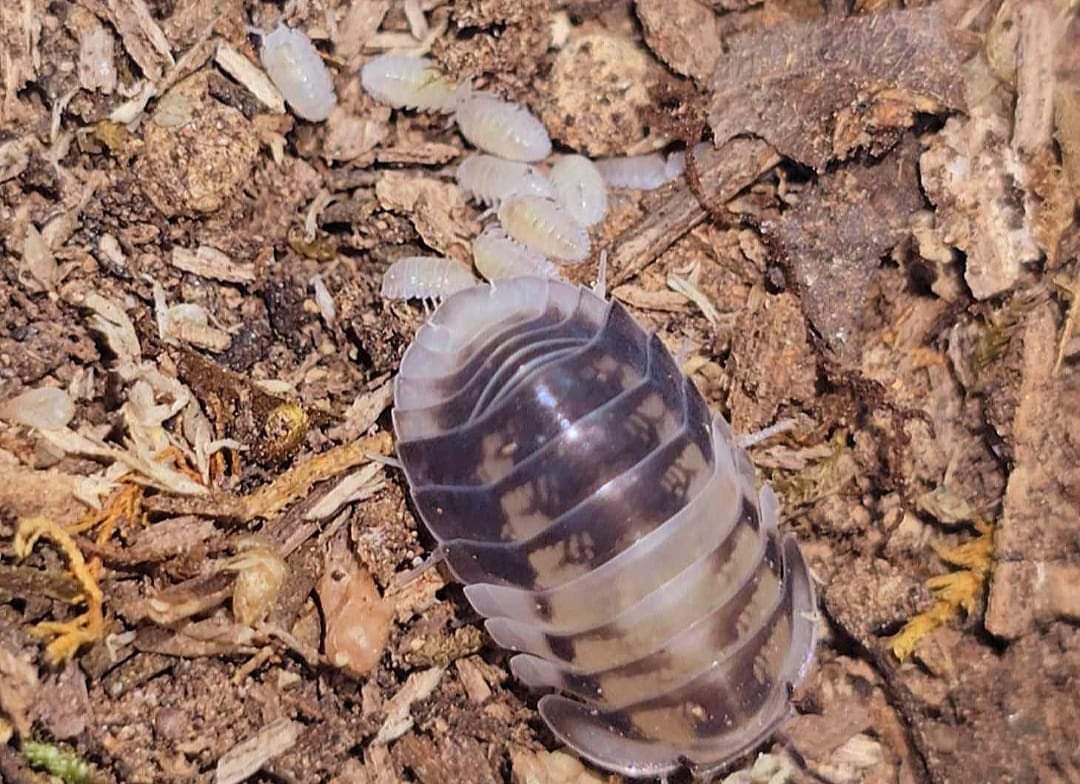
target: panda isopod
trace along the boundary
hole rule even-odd
[[[600,767],[634,777],[664,776],[684,765],[704,777],[765,741],[791,713],[790,694],[811,667],[815,642],[815,592],[796,540],[778,530],[778,501],[768,486],[755,490],[753,469],[722,417],[715,417],[657,336],[641,328],[621,306],[574,285],[532,276],[469,287],[446,300],[419,331],[402,361],[395,387],[393,418],[399,455],[417,511],[497,644],[519,652],[511,661],[512,673],[527,686],[555,691],[539,699],[539,713],[560,741]]]

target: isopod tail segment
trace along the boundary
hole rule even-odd
[[[789,715],[791,690],[808,672],[815,644],[815,596],[809,572],[794,539],[778,530],[778,501],[768,486],[756,491],[752,466],[722,418],[711,418],[707,404],[657,336],[642,329],[621,306],[580,287],[540,278],[508,278],[496,288],[482,284],[453,295],[418,332],[397,376],[393,417],[400,455],[416,508],[474,609],[487,619],[486,628],[499,645],[518,651],[510,667],[524,684],[556,691],[540,699],[539,712],[554,733],[579,755],[603,768],[630,776],[661,776],[685,766],[706,776],[763,742]]]

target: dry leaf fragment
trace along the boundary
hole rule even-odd
[[[336,514],[343,506],[369,498],[385,486],[382,464],[371,463],[343,479],[315,505],[304,514],[304,520],[324,520]]]
[[[376,195],[383,209],[408,216],[427,245],[437,251],[471,265],[472,256],[470,234],[474,229],[461,190],[454,184],[427,177],[416,177],[402,172],[386,171],[376,184]]]
[[[583,763],[575,757],[563,751],[558,750],[550,752],[542,750],[536,751],[521,747],[512,747],[510,753],[512,772],[512,780],[514,784],[602,784],[609,780],[600,774],[585,767]]]
[[[220,757],[215,770],[215,784],[238,784],[256,773],[268,761],[289,750],[297,741],[303,728],[301,723],[285,718],[280,718],[263,727],[257,734],[235,746]]]
[[[393,614],[393,604],[381,597],[369,572],[356,562],[345,546],[339,544],[328,557],[323,574],[316,588],[325,618],[325,653],[330,662],[356,676],[364,676],[379,663],[388,638]]]

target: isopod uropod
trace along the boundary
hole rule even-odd
[[[262,36],[260,51],[260,59],[266,72],[296,115],[311,122],[319,122],[328,118],[336,103],[336,98],[331,77],[318,51],[304,32],[281,23],[272,31]]]
[[[395,389],[394,423],[400,456],[418,512],[496,643],[519,652],[510,668],[526,685],[557,690],[539,700],[540,715],[563,742],[602,768],[633,776],[661,776],[685,764],[705,776],[765,740],[790,713],[789,693],[810,668],[815,638],[813,585],[796,541],[778,532],[778,502],[769,487],[755,491],[752,467],[722,418],[711,419],[707,405],[658,338],[637,325],[622,306],[568,283],[530,277],[477,285],[447,299],[421,329],[403,358]]]
[[[413,108],[444,113],[453,111],[459,96],[459,87],[446,78],[428,58],[396,53],[387,53],[374,58],[366,63],[361,70],[361,83],[365,91],[377,100],[396,108]]]
[[[589,235],[585,228],[554,201],[534,196],[519,196],[504,200],[497,211],[499,220],[509,235],[519,242],[549,257],[570,261],[581,261],[588,257],[590,246]]]
[[[460,100],[457,107],[456,120],[462,135],[472,144],[480,149],[506,159],[529,162],[542,160],[551,154],[552,146],[547,130],[539,119],[523,106],[503,100],[491,94],[478,92]]]

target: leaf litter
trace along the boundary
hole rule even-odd
[[[466,265],[485,217],[454,184],[454,167],[470,150],[443,115],[391,110],[364,93],[356,72],[379,53],[402,50],[428,57],[445,77],[529,106],[565,151],[591,156],[685,158],[685,174],[652,191],[612,191],[605,219],[592,230],[593,255],[565,274],[590,283],[605,249],[614,292],[676,352],[710,403],[745,432],[795,422],[750,453],[784,498],[784,524],[797,532],[823,588],[824,639],[792,733],[807,769],[827,782],[1053,780],[1079,769],[1076,704],[1064,687],[1080,674],[1077,526],[1077,366],[1080,23],[1068,0],[901,2],[431,2],[359,0],[288,4],[82,0],[67,9],[32,0],[0,9],[5,58],[0,90],[0,509],[0,775],[30,776],[28,762],[67,780],[134,781],[607,782],[538,729],[534,697],[514,686],[505,660],[436,565],[392,467],[388,411],[397,364],[424,311],[379,297],[381,274],[398,258],[444,254]],[[338,99],[322,123],[294,118],[262,68],[253,28],[270,30],[280,21],[312,38]],[[804,780],[793,756],[779,744],[724,774],[729,783]]]

